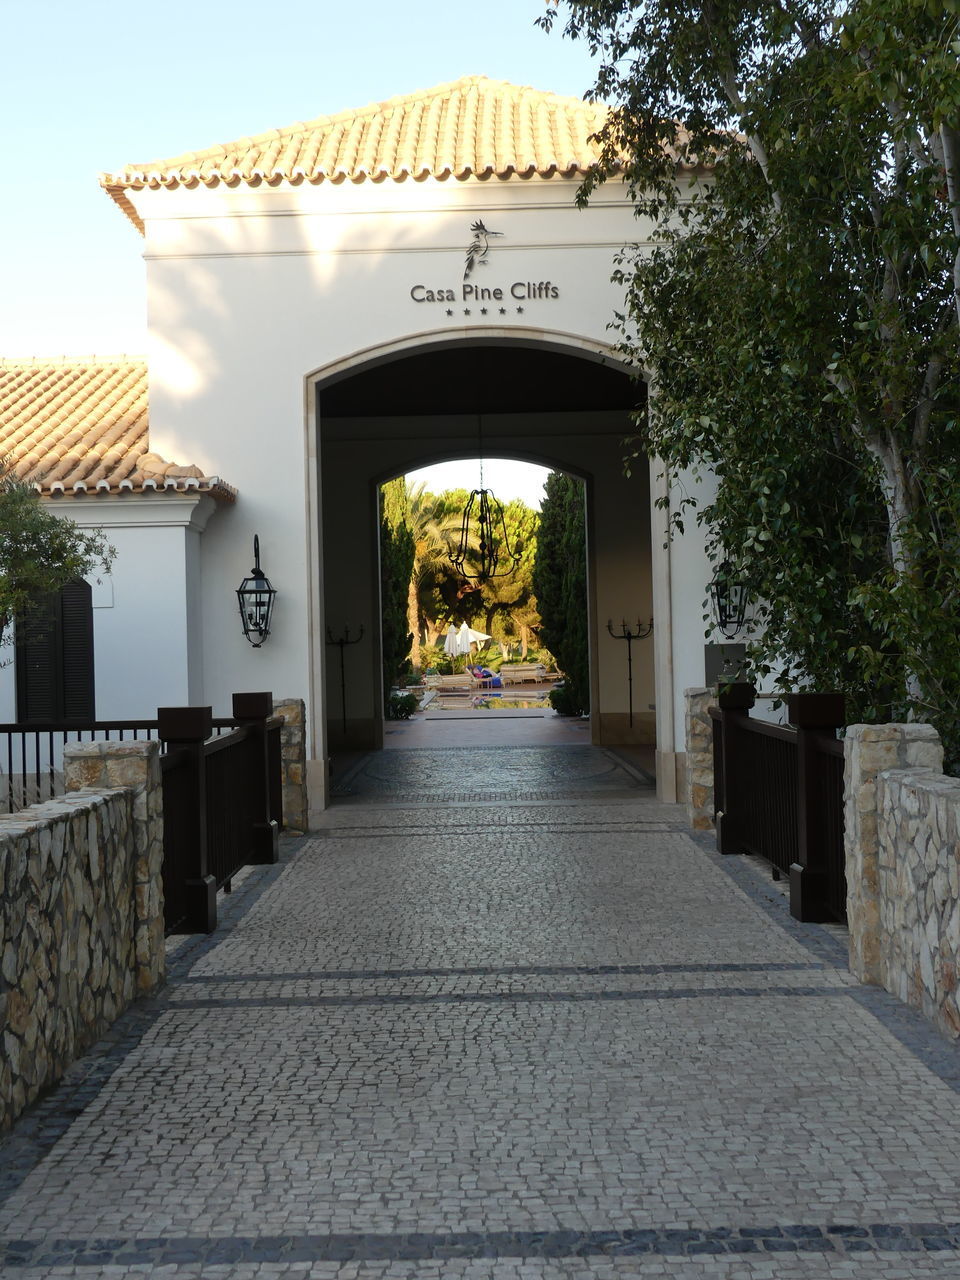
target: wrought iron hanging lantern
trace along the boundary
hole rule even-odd
[[[463,579],[481,583],[496,577],[506,576],[514,570],[520,559],[520,552],[511,550],[502,506],[490,489],[480,488],[471,492],[464,510],[457,550],[451,557],[451,561]],[[498,570],[501,560],[509,560],[509,566]]]
[[[505,577],[515,569],[522,554],[510,548],[503,508],[490,489],[483,487],[483,414],[477,413],[478,452],[480,472],[480,487],[471,491],[464,509],[457,549],[450,557],[453,566],[464,580],[482,583],[496,577]],[[510,561],[509,566],[497,570],[502,561]],[[471,566],[477,571],[471,572],[467,566]]]
[[[260,647],[270,633],[270,626],[274,601],[277,593],[260,567],[259,538],[254,535],[254,554],[255,564],[248,577],[244,579],[237,591],[240,613],[244,635],[254,647]]]
[[[718,627],[725,637],[731,639],[737,635],[743,627],[745,619],[747,602],[747,590],[743,582],[736,578],[730,560],[724,560],[718,567],[710,584],[710,591],[714,605]]]

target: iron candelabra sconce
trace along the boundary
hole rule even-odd
[[[627,641],[629,725],[633,727],[632,641],[646,639],[652,634],[654,627],[654,621],[652,617],[647,624],[642,624],[638,618],[635,631],[623,618],[619,630],[615,630],[611,619],[607,621],[607,629],[611,637]]]
[[[340,655],[340,676],[342,732],[346,739],[346,703],[345,680],[345,667],[344,652],[346,647],[359,643],[364,634],[364,628],[361,623],[358,635],[351,638],[349,627],[345,627],[343,632],[340,636],[335,638],[330,627],[326,628],[327,644],[339,647]]]

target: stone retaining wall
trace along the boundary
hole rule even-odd
[[[708,830],[714,827],[714,791],[713,722],[709,714],[709,707],[717,705],[717,689],[712,688],[689,688],[684,691],[685,711],[686,762],[684,794],[689,825],[696,830]]]
[[[848,726],[845,741],[845,843],[851,971],[862,981],[879,985],[928,1016],[950,1037],[960,1036],[960,1006],[957,989],[960,960],[960,780],[942,774],[943,751],[934,727],[926,724]]]
[[[306,832],[308,824],[308,808],[306,776],[305,705],[301,699],[274,699],[274,714],[283,716],[284,720],[281,736],[283,823],[285,829],[297,832]]]
[[[153,990],[163,981],[162,819],[158,743],[139,742],[72,745],[64,755],[69,794],[0,819],[0,1130],[7,1129],[27,1105],[59,1079],[68,1065],[103,1033],[136,996]]]
[[[960,1036],[960,1007],[958,1003],[958,965],[960,961],[960,779],[948,777],[932,768],[881,772],[877,780],[879,944],[879,984],[932,1019],[951,1037]]]
[[[879,830],[877,780],[880,773],[889,769],[942,768],[943,753],[939,738],[932,726],[925,724],[895,724],[875,725],[855,724],[847,727],[844,739],[844,832],[848,927],[850,932],[850,969],[860,981],[882,986],[881,951],[882,947],[879,888]]]

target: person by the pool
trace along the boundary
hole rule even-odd
[[[483,666],[474,666],[469,668],[476,678],[484,680],[490,681],[490,687],[497,688],[502,687],[502,679],[498,674]]]

